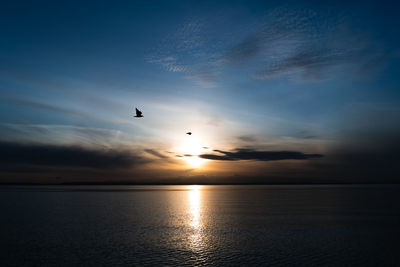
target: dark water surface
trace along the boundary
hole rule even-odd
[[[400,266],[400,187],[395,185],[341,186],[315,186],[29,186],[0,186],[0,206],[1,210],[0,231],[0,266],[53,266],[180,265],[252,266],[256,265],[279,266]]]

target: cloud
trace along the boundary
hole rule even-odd
[[[146,160],[130,151],[110,149],[92,149],[76,146],[63,146],[39,144],[33,144],[10,142],[0,142],[0,165],[5,166],[22,164],[20,165],[34,165],[52,167],[70,167],[102,169],[109,169],[128,168],[135,165],[146,162]]]
[[[61,144],[68,144],[72,143],[87,146],[99,146],[103,147],[120,146],[128,144],[132,137],[122,131],[102,128],[84,127],[69,125],[36,124],[24,124],[0,123],[0,135],[2,141],[21,142]]]
[[[154,156],[159,158],[164,159],[168,158],[168,156],[162,154],[157,151],[156,151],[152,149],[145,149],[144,151]]]
[[[238,136],[237,139],[241,140],[239,141],[248,142],[256,142],[257,140],[254,136],[248,135],[241,135],[243,136]]]
[[[316,139],[321,138],[319,136],[315,135],[307,135],[309,136],[304,136],[303,139]]]
[[[328,50],[313,51],[311,50],[302,50],[293,54],[288,57],[278,61],[270,63],[263,71],[260,71],[255,75],[259,78],[267,78],[281,75],[296,71],[300,71],[307,76],[318,77],[327,68],[335,66],[335,65],[344,64],[347,62],[351,62],[352,58],[351,55],[347,55],[343,52],[336,52]]]
[[[303,160],[315,158],[320,158],[324,156],[320,154],[305,154],[301,152],[291,151],[260,151],[249,149],[243,149],[239,148],[232,152],[225,151],[219,150],[214,150],[214,151],[224,155],[208,154],[203,154],[198,156],[205,159],[214,160],[232,161],[243,160],[268,161],[289,160]]]
[[[159,64],[160,65],[168,71],[173,72],[183,72],[183,73],[187,72],[188,67],[184,65],[181,65],[178,63],[176,58],[172,56],[165,56],[167,57],[159,58],[155,58],[149,57],[148,62],[151,63]]]
[[[260,35],[254,35],[253,36],[249,36],[244,39],[243,41],[238,44],[234,45],[232,48],[228,49],[224,52],[224,57],[230,62],[241,62],[245,60],[248,60],[256,56],[262,52],[263,50],[263,43],[264,43]]]
[[[3,99],[7,101],[12,101],[18,104],[24,105],[32,108],[39,109],[51,112],[56,112],[61,114],[74,116],[89,119],[93,119],[95,118],[87,114],[70,109],[42,102],[25,99],[14,97],[8,97],[0,96]]]
[[[161,65],[165,69],[172,72],[182,72],[185,78],[189,78],[207,87],[214,87],[233,71],[240,71],[249,78],[267,79],[298,74],[300,79],[312,79],[316,81],[332,77],[332,72],[336,71],[335,67],[351,68],[351,74],[370,72],[377,72],[385,59],[385,49],[375,41],[367,38],[367,30],[363,31],[356,27],[352,18],[343,12],[327,13],[322,10],[315,10],[307,8],[291,8],[285,6],[268,10],[264,15],[253,20],[243,20],[239,23],[234,15],[221,16],[217,19],[211,15],[202,20],[184,21],[183,25],[177,27],[176,33],[170,34],[168,38],[161,41],[159,46],[149,58],[149,62]],[[230,30],[226,31],[227,24]]]
[[[218,81],[218,77],[220,73],[218,69],[217,69],[213,66],[205,64],[201,66],[191,69],[186,72],[187,75],[184,77],[191,79],[200,85],[209,88],[215,87]]]
[[[178,158],[187,157],[192,157],[195,155],[189,154],[176,154],[175,157],[180,157]]]
[[[317,44],[310,43],[305,47],[301,47],[292,51],[286,55],[265,62],[265,66],[260,70],[256,72],[255,77],[260,79],[264,79],[276,77],[283,75],[288,75],[300,73],[302,78],[318,80],[330,77],[330,71],[339,66],[343,68],[348,68],[354,75],[361,71],[370,73],[379,69],[378,66],[382,66],[385,58],[385,52],[381,49],[376,48],[373,52],[370,47],[363,46],[373,46],[366,40],[360,41],[348,41],[353,48],[350,49],[343,39],[347,39],[343,36],[337,38],[341,41],[333,45],[326,45],[322,48]]]

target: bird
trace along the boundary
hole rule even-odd
[[[137,118],[144,117],[142,114],[142,112],[136,108],[135,107],[136,112],[136,116],[133,117],[139,117]]]
[[[192,133],[190,132],[185,133],[188,135],[192,135]]]

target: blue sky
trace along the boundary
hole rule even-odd
[[[0,141],[10,149],[9,144],[49,148],[77,148],[93,152],[118,153],[133,157],[132,166],[100,172],[90,164],[91,170],[82,170],[85,164],[73,164],[58,173],[51,168],[66,165],[64,160],[53,165],[44,159],[37,172],[47,177],[61,176],[73,181],[117,174],[127,180],[143,181],[144,177],[195,179],[214,181],[236,179],[246,182],[247,177],[263,177],[259,180],[267,183],[271,179],[287,179],[295,177],[320,177],[320,181],[362,181],[372,163],[374,175],[385,172],[389,178],[399,173],[395,164],[400,118],[399,71],[400,51],[398,7],[388,2],[376,1],[340,3],[336,1],[320,3],[313,2],[215,1],[189,1],[43,2],[28,3],[11,1],[2,5],[0,16],[1,27],[0,58]],[[3,155],[3,180],[20,179],[11,166],[28,165],[34,169],[36,165],[28,160],[20,162]],[[300,159],[282,156],[281,151],[289,151],[319,157],[305,156]],[[132,117],[134,107],[141,109],[145,117],[139,120]],[[348,166],[357,166],[347,173],[340,172]],[[23,181],[40,179],[27,174]],[[193,131],[193,136],[185,136],[186,131]],[[380,179],[372,176],[365,181]]]

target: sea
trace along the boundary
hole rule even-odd
[[[0,266],[222,266],[400,266],[400,185],[395,185],[215,185],[148,186],[110,185],[16,186],[5,185],[0,187]]]

